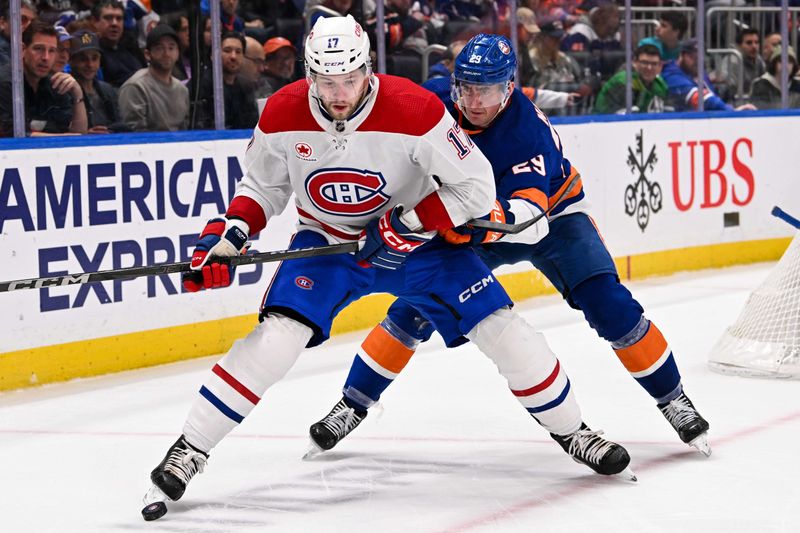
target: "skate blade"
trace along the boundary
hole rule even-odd
[[[147,492],[143,498],[143,502],[146,506],[158,502],[164,502],[171,501],[169,497],[157,486],[154,483]]]
[[[708,457],[711,455],[712,451],[707,439],[707,433],[703,433],[688,443],[692,447],[696,449],[705,456]]]
[[[317,445],[312,439],[310,439],[308,451],[305,454],[302,459],[305,460],[312,460],[321,455],[326,451]]]
[[[624,470],[614,475],[616,477],[624,481],[633,482],[637,482],[638,479],[634,472],[627,466]]]

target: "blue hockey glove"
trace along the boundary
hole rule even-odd
[[[440,235],[448,242],[452,244],[465,244],[476,245],[494,242],[501,238],[504,234],[494,231],[473,227],[467,224],[440,232]],[[515,216],[510,210],[509,202],[504,199],[498,198],[492,211],[488,214],[479,218],[495,222],[514,224]]]
[[[182,282],[185,289],[190,292],[195,292],[205,289],[225,287],[230,285],[234,275],[235,267],[219,261],[218,259],[246,253],[248,246],[248,224],[241,220],[219,217],[209,221],[200,236],[191,258],[191,271],[182,274]]]
[[[435,233],[417,233],[410,229],[401,219],[403,212],[403,207],[400,204],[380,217],[369,222],[362,233],[361,242],[361,247],[355,255],[363,264],[391,270],[399,268],[407,258],[410,253],[429,240]],[[413,211],[407,215],[416,216]]]

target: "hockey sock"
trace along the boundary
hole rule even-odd
[[[345,403],[358,411],[365,411],[380,399],[381,394],[393,381],[406,365],[414,353],[419,341],[407,335],[387,318],[374,328],[365,339],[354,359],[343,389]]]
[[[251,412],[267,388],[281,379],[292,366],[312,335],[310,328],[282,315],[271,314],[244,338],[235,342],[227,354],[213,367],[211,375],[201,388],[186,420],[183,432],[188,442],[197,449],[207,453],[214,447]]]
[[[669,402],[681,393],[681,377],[671,350],[659,329],[642,315],[636,327],[626,335],[611,344],[619,359],[635,380],[655,399],[658,404]]]
[[[573,393],[567,376],[556,357],[547,344],[542,334],[536,331],[526,322],[510,309],[504,308],[496,311],[478,324],[467,336],[485,354],[492,359],[507,381],[512,393],[528,412],[548,431],[560,435],[566,435],[578,430],[581,424],[581,412]]]

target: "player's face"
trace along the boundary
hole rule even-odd
[[[364,96],[370,80],[362,68],[349,73],[338,75],[330,75],[314,74],[313,77],[317,93],[326,111],[336,120],[344,120],[351,116]]]
[[[482,128],[488,126],[500,110],[501,106],[505,100],[507,92],[513,88],[513,83],[507,90],[507,83],[485,84],[471,84],[459,82],[456,87],[458,102],[459,106],[471,124]]]

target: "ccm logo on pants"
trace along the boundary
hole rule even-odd
[[[485,288],[488,284],[496,282],[491,274],[489,277],[484,278],[470,286],[470,287],[459,294],[459,299],[460,303],[464,303],[474,294],[476,294]]]

